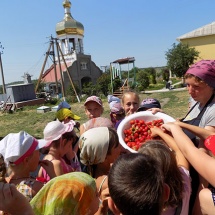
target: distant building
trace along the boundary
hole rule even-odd
[[[196,50],[200,52],[198,61],[199,60],[202,59],[215,59],[215,22],[213,22],[211,23],[206,25],[190,32],[183,35],[177,38],[177,40],[183,44],[187,44],[191,47],[195,48]]]
[[[75,86],[78,86],[81,90],[84,83],[93,82],[91,83],[96,84],[96,80],[102,75],[102,72],[98,66],[92,61],[91,56],[84,54],[84,47],[83,43],[84,31],[84,26],[73,18],[70,11],[71,6],[71,2],[68,0],[63,0],[64,14],[64,19],[60,22],[56,24],[56,32],[59,46],[62,51],[65,60],[68,68],[69,73]],[[49,69],[45,71],[42,77],[42,82],[46,84],[46,89],[55,93],[56,91],[56,81],[54,67],[54,63]],[[63,81],[65,89],[71,85],[69,77],[67,73],[65,65],[61,57],[60,61],[62,72]],[[59,91],[59,94],[61,91],[61,82],[60,67],[58,63],[58,59],[56,57],[56,73]]]

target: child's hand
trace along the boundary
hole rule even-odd
[[[155,137],[159,136],[160,133],[163,133],[163,130],[162,129],[155,126],[150,128],[151,132],[151,137]]]
[[[0,196],[0,210],[1,210],[10,214],[16,215],[21,214],[25,214],[32,215],[34,214],[32,209],[29,203],[24,195],[19,192],[16,188],[14,184],[11,184],[0,182],[0,191],[1,189]]]
[[[52,178],[56,177],[55,171],[54,170],[54,166],[52,162],[48,160],[41,160],[43,161],[39,161],[39,165],[41,165],[46,171],[50,178]]]
[[[176,124],[174,123],[176,122],[168,122],[170,123],[166,123],[161,126],[161,128],[166,130],[170,132],[172,131],[170,130],[174,127],[178,127],[176,126],[180,127]]]

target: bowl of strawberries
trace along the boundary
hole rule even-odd
[[[150,128],[154,126],[160,127],[163,123],[172,122],[176,121],[175,120],[175,119],[166,114],[159,112],[155,114],[152,114],[151,111],[142,111],[133,114],[129,116],[122,120],[122,121],[119,125],[117,132],[119,139],[119,141],[123,147],[134,153],[136,153],[141,145],[147,140],[153,139],[152,138],[150,134],[151,132]]]

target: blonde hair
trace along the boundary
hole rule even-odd
[[[128,95],[133,95],[138,98],[138,105],[140,102],[140,98],[138,93],[134,91],[127,91],[123,93],[121,101],[122,101],[122,104],[124,104],[125,97]]]

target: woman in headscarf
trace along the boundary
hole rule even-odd
[[[187,85],[188,92],[194,101],[187,114],[181,121],[188,124],[198,126],[204,128],[213,132],[215,132],[215,98],[214,94],[215,90],[215,60],[201,60],[192,65],[187,71],[185,75],[185,81]],[[190,171],[192,182],[192,192],[190,202],[190,214],[193,207],[195,211],[199,211],[199,207],[198,198],[195,197],[198,196],[198,191],[199,183],[204,183],[204,186],[207,186],[207,182],[200,177],[201,182],[199,182],[199,177],[197,172],[191,166]],[[183,129],[184,131],[192,141],[196,147],[201,148],[201,150],[205,150],[203,141],[195,136],[195,135],[184,128],[183,127],[184,124],[179,122],[179,124]],[[196,200],[195,206],[194,206],[195,198]]]
[[[99,204],[99,200],[97,192],[95,180],[92,177],[85,173],[79,172],[73,172],[59,176],[49,181],[32,200],[30,203],[34,211],[35,215],[50,215],[48,214],[57,215],[93,215],[98,210]]]

